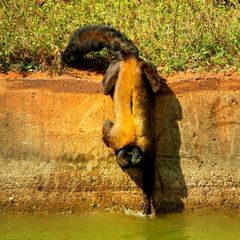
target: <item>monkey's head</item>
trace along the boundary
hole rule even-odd
[[[132,166],[132,167],[139,166],[143,161],[143,157],[144,159],[143,153],[139,147],[135,146],[128,145],[117,151],[116,150],[117,161],[120,167],[124,169],[125,169]]]

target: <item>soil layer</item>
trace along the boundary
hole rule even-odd
[[[123,172],[117,165],[113,151],[105,146],[101,139],[101,128],[105,119],[112,119],[112,99],[108,96],[104,96],[101,92],[101,83],[102,75],[80,71],[75,71],[68,75],[58,76],[51,76],[45,73],[31,74],[21,74],[11,73],[0,76],[0,212],[83,212],[96,210],[139,211],[141,207],[142,194],[139,173],[133,169],[128,172]],[[155,116],[156,157],[155,162],[155,182],[152,203],[155,213],[168,212],[189,211],[203,209],[212,209],[217,211],[226,212],[240,213],[240,77],[237,73],[221,74],[208,73],[200,74],[192,74],[185,73],[168,76],[160,92],[156,97]]]

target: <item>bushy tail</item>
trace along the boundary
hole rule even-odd
[[[120,59],[124,59],[126,57],[131,56],[138,57],[139,53],[137,48],[131,40],[130,40],[122,33],[109,26],[101,25],[87,25],[76,30],[73,34],[66,48],[63,53],[62,57],[62,61],[67,64],[72,64],[77,62],[84,55],[91,51],[99,51],[105,47],[107,48],[115,55]]]

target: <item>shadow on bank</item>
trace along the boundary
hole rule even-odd
[[[188,193],[181,167],[179,150],[180,152],[181,138],[178,123],[182,118],[182,110],[178,99],[167,83],[164,83],[160,92],[156,97],[155,110],[155,137],[156,151],[154,171],[155,178],[152,197],[153,201],[153,207],[156,213],[173,212],[181,212],[184,208],[184,204],[182,199],[187,197]]]
[[[174,93],[165,81],[160,91],[155,100],[155,117],[154,115],[155,123],[155,157],[147,157],[146,161],[142,169],[138,168],[130,168],[125,171],[136,184],[143,190],[144,196],[148,196],[151,195],[152,201],[152,207],[155,213],[155,214],[180,212],[184,210],[183,198],[186,198],[188,194],[183,174],[181,168],[179,150],[180,152],[181,138],[178,123],[182,118],[182,111],[180,103]],[[154,163],[150,160],[153,158],[155,159]],[[143,201],[143,211],[144,209],[144,203]]]

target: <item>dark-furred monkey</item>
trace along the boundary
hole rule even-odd
[[[91,51],[99,51],[105,47],[109,49],[115,57],[108,68],[102,82],[102,86],[104,94],[112,96],[113,100],[114,122],[106,120],[102,129],[102,138],[105,144],[114,150],[116,154],[118,163],[122,168],[126,168],[130,166],[138,166],[144,168],[153,161],[154,155],[154,139],[153,106],[152,106],[154,95],[160,88],[163,78],[159,76],[156,69],[152,64],[145,62],[139,58],[139,53],[137,47],[122,33],[109,26],[99,25],[89,25],[78,29],[73,34],[62,56],[62,61],[69,65],[76,63],[86,54]],[[149,199],[150,191],[147,194],[145,190],[146,198]]]

